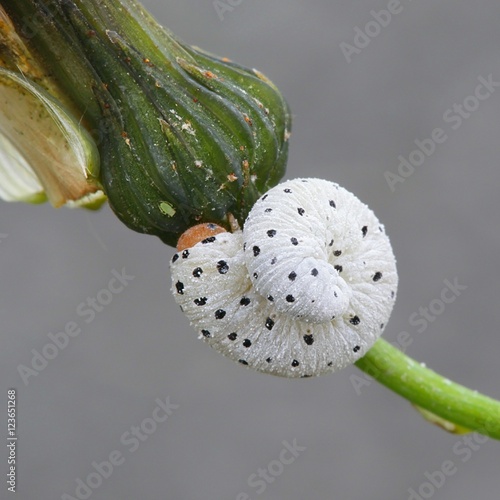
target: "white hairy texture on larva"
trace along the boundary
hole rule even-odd
[[[259,371],[286,377],[307,377],[335,371],[353,363],[367,352],[381,334],[391,314],[397,290],[397,273],[394,255],[384,228],[371,210],[351,193],[334,183],[317,179],[296,179],[276,186],[258,200],[252,209],[242,231],[218,234],[176,254],[172,260],[173,292],[176,300],[200,336],[214,348],[230,358]]]

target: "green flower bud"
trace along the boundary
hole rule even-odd
[[[232,215],[242,224],[256,199],[280,180],[285,171],[291,120],[288,106],[275,86],[260,73],[185,45],[156,23],[142,7],[132,0],[11,0],[1,2],[30,49],[50,72],[55,83],[80,111],[82,122],[93,132],[100,154],[100,181],[114,211],[127,226],[139,232],[158,235],[165,243],[173,245],[186,229],[199,222],[215,222],[229,228],[228,216]]]

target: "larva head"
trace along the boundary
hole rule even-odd
[[[226,231],[226,229],[216,224],[212,223],[203,223],[194,226],[185,231],[180,237],[177,243],[177,250],[181,251],[192,247],[198,243],[206,239]]]
[[[394,304],[398,281],[394,256],[384,228],[371,210],[351,193],[333,183],[317,179],[297,179],[279,185],[269,191],[255,203],[242,229],[205,239],[194,247],[174,255],[171,266],[174,296],[201,337],[220,352],[244,365],[266,373],[288,377],[307,377],[338,370],[353,363],[368,351],[385,328]]]

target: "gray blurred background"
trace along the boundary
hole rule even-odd
[[[500,489],[499,460],[500,444],[490,441],[468,443],[425,422],[406,402],[376,383],[355,386],[361,373],[355,367],[318,379],[286,380],[245,370],[200,342],[170,295],[169,259],[174,251],[155,238],[129,232],[107,208],[98,213],[1,203],[0,210],[0,348],[2,476],[6,473],[6,393],[11,386],[19,390],[18,499],[85,498],[86,490],[75,491],[78,485],[115,451],[124,461],[90,493],[93,499],[244,500],[360,499],[397,500],[432,498],[441,500],[498,499]],[[395,310],[384,335],[389,341],[406,331],[413,341],[407,352],[446,376],[500,399],[499,277],[500,219],[500,86],[459,122],[453,105],[477,106],[472,97],[481,76],[500,83],[499,10],[498,0],[425,2],[416,0],[300,1],[222,0],[218,13],[211,0],[144,0],[155,16],[185,41],[262,71],[278,85],[292,107],[294,122],[287,178],[316,175],[342,184],[370,206],[386,226],[398,260],[400,286]],[[37,376],[29,376],[25,385],[18,371],[19,365],[31,366],[33,348],[39,352],[50,342],[48,334],[60,332],[73,320],[82,330]],[[440,127],[447,137],[412,175],[390,188],[384,172],[398,173],[399,154],[408,159],[418,141],[428,138]],[[89,324],[77,312],[78,305],[106,288],[114,269],[135,277]],[[341,43],[354,45],[355,31],[374,19],[370,11],[389,8],[399,11],[384,28],[370,23],[371,42],[346,58]],[[151,429],[158,397],[179,406],[142,441],[131,439],[134,425]],[[438,301],[446,280],[455,280],[466,289],[441,311]],[[283,441],[294,442],[303,449],[291,464],[279,465]],[[432,320],[421,321],[419,309],[435,302]],[[449,460],[453,470],[443,481],[436,472]],[[270,467],[272,482],[256,478],[259,470]],[[0,498],[9,498],[2,478]]]

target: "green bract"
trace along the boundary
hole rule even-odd
[[[98,0],[2,0],[0,4],[12,20],[22,40],[49,76],[51,83],[70,101],[78,120],[92,132],[100,154],[100,181],[114,211],[125,224],[136,231],[157,235],[167,244],[174,245],[181,233],[194,224],[206,221],[215,222],[227,227],[229,213],[242,223],[256,199],[281,179],[285,170],[291,121],[288,106],[275,86],[260,73],[185,45],[156,23],[140,5],[131,0],[112,0],[105,3]]]

